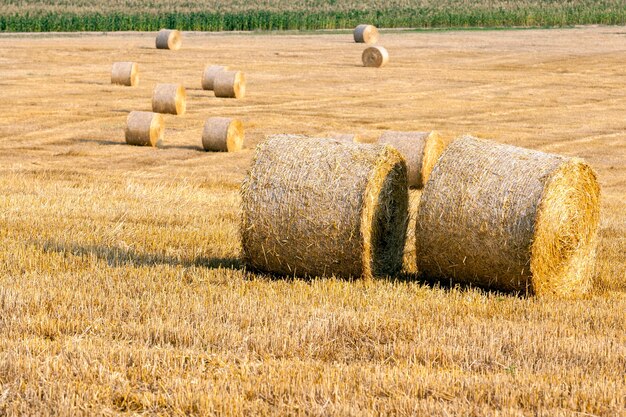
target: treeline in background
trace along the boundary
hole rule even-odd
[[[243,1],[216,0],[205,2],[190,0],[178,3],[161,0],[118,0],[99,5],[79,0],[24,0],[20,1],[6,0],[0,7],[0,31],[13,32],[84,31],[153,31],[164,27],[200,31],[267,30],[303,30],[352,28],[363,21],[384,28],[402,28],[523,27],[558,27],[585,24],[621,25],[626,23],[626,1],[600,1],[580,0],[560,1],[546,0],[524,1],[479,0],[475,1],[447,0],[432,2],[421,0],[389,1],[364,1],[357,3],[352,0],[303,0],[290,2],[286,0],[268,0],[259,6]]]

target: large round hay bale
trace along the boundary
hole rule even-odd
[[[182,36],[180,31],[176,30],[165,29],[161,29],[157,34],[156,41],[156,49],[164,49],[177,50],[181,48],[182,42]]]
[[[353,34],[355,43],[359,43],[374,44],[378,41],[379,37],[379,33],[376,27],[372,25],[364,24],[359,24],[354,30]]]
[[[437,163],[423,192],[417,214],[416,239],[417,268],[427,276],[499,289],[541,295],[577,295],[586,292],[592,284],[599,213],[599,200],[600,188],[593,169],[581,160],[496,143],[467,136],[456,140],[446,149]]]
[[[140,111],[133,111],[128,114],[125,132],[126,143],[131,145],[146,146],[159,146],[162,140],[164,131],[164,122],[162,114]]]
[[[427,181],[436,162],[445,148],[445,143],[439,133],[434,131],[430,132],[409,132],[387,131],[382,134],[378,140],[379,143],[392,145],[395,148],[402,154],[406,161],[408,170],[408,183],[409,187],[422,188]]]
[[[242,98],[245,96],[246,86],[246,82],[244,74],[239,71],[223,71],[217,73],[214,78],[213,89],[216,97],[229,98]]]
[[[186,110],[186,92],[183,86],[176,84],[157,84],[153,90],[152,103],[152,111],[159,113],[166,113],[178,115],[183,115]]]
[[[365,67],[381,67],[387,64],[389,60],[389,56],[387,51],[384,47],[380,46],[373,46],[365,49],[362,54],[362,62]]]
[[[133,62],[116,62],[112,64],[111,79],[111,84],[117,84],[127,86],[134,86],[138,85],[139,81],[138,65]]]
[[[407,222],[408,191],[406,183],[406,165],[400,154],[390,146],[347,143],[322,138],[276,135],[258,145],[252,166],[241,187],[243,216],[242,232],[243,252],[246,263],[255,269],[287,275],[361,277],[393,275],[401,269]]]
[[[213,90],[214,86],[214,82],[215,76],[219,73],[224,71],[228,71],[229,68],[226,66],[214,65],[210,65],[205,67],[202,77],[201,83],[204,90]]]
[[[242,149],[244,137],[244,129],[241,120],[221,117],[214,117],[206,120],[203,131],[202,138],[203,147],[206,151],[223,152],[234,152]]]

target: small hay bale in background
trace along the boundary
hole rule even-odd
[[[579,295],[591,288],[595,259],[596,241],[599,218],[599,200],[600,188],[593,169],[582,160],[510,146],[466,136],[455,141],[446,149],[437,163],[423,192],[417,214],[416,239],[417,269],[427,276],[510,291],[518,291],[541,295]]]
[[[268,272],[291,275],[318,276],[367,277],[393,275],[401,270],[407,223],[408,188],[406,182],[406,165],[400,154],[390,146],[347,143],[321,138],[313,138],[294,135],[276,135],[261,143],[257,148],[252,166],[241,187],[243,219],[242,236],[244,260],[251,267]]]
[[[202,80],[201,82],[203,90],[208,90],[210,91],[214,89],[214,82],[215,76],[219,73],[224,71],[228,71],[229,68],[226,66],[214,65],[206,66],[202,76]]]
[[[387,51],[384,47],[380,46],[373,46],[365,49],[362,54],[362,62],[365,67],[381,67],[387,64],[389,60],[389,56]]]
[[[133,62],[116,62],[112,64],[111,79],[111,84],[117,84],[127,86],[134,86],[138,85],[139,81],[138,65]]]
[[[157,34],[156,41],[156,49],[164,49],[177,50],[181,48],[182,42],[182,36],[180,31],[176,30],[165,29],[161,29]]]
[[[202,138],[203,147],[206,151],[223,152],[234,152],[242,149],[244,137],[244,129],[241,120],[221,117],[214,117],[206,120],[203,131]]]
[[[229,98],[242,98],[245,96],[246,88],[246,82],[244,74],[239,71],[223,71],[217,73],[214,78],[213,89],[216,97]]]
[[[376,27],[372,25],[364,24],[359,24],[354,30],[353,34],[355,43],[359,43],[374,44],[378,41],[379,37],[379,33]]]
[[[125,132],[125,139],[127,144],[141,146],[159,146],[163,138],[164,128],[164,123],[163,116],[157,113],[141,111],[133,111],[128,114]]]
[[[157,84],[153,91],[152,102],[152,111],[159,113],[166,113],[178,115],[183,115],[186,111],[186,92],[183,86],[176,84]]]
[[[379,143],[392,145],[395,148],[402,154],[406,161],[408,169],[408,181],[409,187],[422,188],[427,181],[430,174],[436,162],[445,148],[445,144],[438,132],[409,132],[387,131],[382,134],[378,140]]]

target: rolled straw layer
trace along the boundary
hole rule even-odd
[[[221,71],[216,74],[214,78],[213,87],[214,93],[216,97],[229,98],[242,98],[245,96],[246,88],[246,82],[244,74],[239,71]]]
[[[242,230],[243,252],[246,263],[254,268],[274,273],[291,275],[361,277],[392,275],[401,270],[407,222],[408,192],[406,182],[406,166],[400,154],[390,146],[344,143],[323,138],[277,135],[258,145],[252,166],[241,187],[243,216]]]
[[[446,149],[437,163],[423,192],[418,210],[416,233],[417,265],[420,272],[428,276],[510,291],[518,291],[541,295],[571,296],[585,293],[592,283],[599,217],[599,186],[594,171],[582,160],[505,145],[469,137],[459,138]]]
[[[408,169],[408,183],[410,187],[418,188],[422,188],[427,181],[436,162],[445,148],[445,143],[437,131],[425,132],[409,132],[387,131],[380,136],[378,142],[382,144],[389,144],[398,150],[406,160]]]
[[[355,43],[359,43],[374,44],[378,41],[379,37],[379,33],[376,27],[372,25],[364,24],[359,24],[354,30],[353,34]]]
[[[365,49],[362,54],[362,62],[365,67],[381,67],[387,64],[389,60],[389,56],[387,51],[384,47],[380,46],[373,46]]]
[[[133,62],[115,62],[112,67],[111,76],[111,84],[117,84],[127,86],[134,86],[138,85],[139,81],[138,65]]]
[[[156,42],[156,49],[164,49],[177,50],[181,48],[182,42],[182,37],[181,32],[177,30],[162,29],[157,33]]]
[[[164,122],[161,114],[141,111],[133,111],[128,114],[125,132],[125,139],[127,144],[141,146],[159,146],[162,140],[164,131]]]
[[[152,102],[152,111],[159,113],[166,113],[178,115],[183,115],[186,111],[186,92],[183,86],[176,84],[157,84],[153,91]]]
[[[204,126],[202,137],[203,148],[207,151],[222,152],[234,152],[242,149],[244,137],[244,130],[242,122],[236,119],[220,117],[208,118]]]
[[[227,66],[210,65],[205,67],[203,74],[201,83],[204,90],[214,90],[214,80],[216,75],[221,72],[229,70]]]

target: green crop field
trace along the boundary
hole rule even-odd
[[[364,21],[386,28],[410,27],[417,28],[502,27],[518,26],[525,27],[558,27],[581,24],[626,24],[626,0],[595,1],[591,0],[572,0],[568,1],[538,0],[514,2],[503,0],[479,0],[471,2],[460,0],[429,1],[423,0],[362,1],[346,0],[267,0],[258,2],[215,0],[209,1],[121,0],[96,3],[80,0],[4,0],[0,6],[0,31],[14,32],[155,30],[164,27],[202,31],[245,30],[281,30],[296,29],[305,30],[350,28]]]

